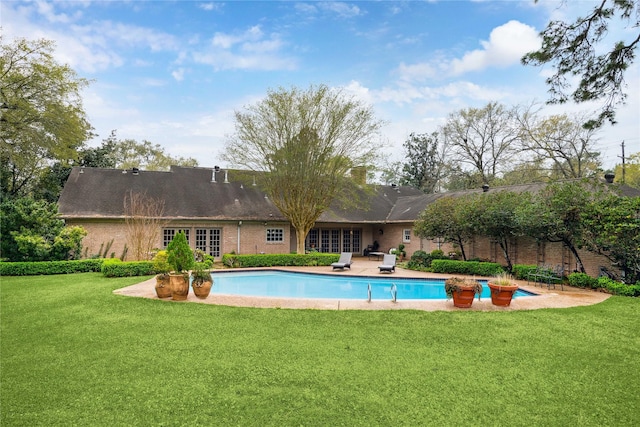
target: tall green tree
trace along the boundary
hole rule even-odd
[[[468,203],[472,213],[468,217],[470,227],[474,230],[475,234],[487,237],[491,240],[497,242],[507,263],[507,267],[510,272],[513,266],[512,258],[514,241],[523,234],[522,224],[518,220],[518,212],[521,207],[530,204],[531,197],[530,193],[519,193],[508,191],[492,191],[487,193],[480,193],[469,199]]]
[[[628,185],[632,187],[640,189],[640,151],[629,156],[625,162],[624,166],[620,164],[616,166],[614,171],[616,179],[616,182],[623,182],[624,179],[624,184]]]
[[[404,146],[406,162],[403,165],[403,176],[401,182],[404,185],[409,185],[420,189],[426,193],[434,193],[443,179],[445,170],[444,159],[444,145],[440,143],[439,135],[436,131],[431,134],[419,134],[411,133],[403,145]]]
[[[521,208],[519,218],[525,234],[536,239],[551,242],[558,242],[564,244],[575,257],[579,271],[584,273],[585,269],[578,250],[582,245],[585,230],[584,215],[590,204],[602,198],[605,194],[600,184],[595,180],[585,180],[562,181],[549,184],[532,198],[531,203],[525,205]]]
[[[92,128],[86,118],[80,93],[90,82],[80,77],[69,66],[57,63],[53,57],[54,45],[52,41],[19,39],[7,44],[0,33],[0,154],[3,196],[29,195],[43,171],[54,161],[66,162],[77,158],[79,147],[92,136]]]
[[[228,142],[224,157],[230,164],[261,172],[258,176],[262,187],[276,206],[289,220],[297,233],[297,253],[304,253],[306,236],[319,216],[327,209],[333,200],[345,195],[349,172],[353,167],[367,166],[375,154],[376,136],[383,122],[376,119],[371,108],[339,89],[332,89],[325,85],[312,86],[305,90],[297,88],[270,90],[264,100],[235,113],[235,133]]]
[[[466,244],[470,242],[475,234],[468,217],[471,211],[468,207],[468,202],[464,197],[445,196],[428,205],[420,214],[414,225],[414,232],[418,237],[429,239],[442,238],[445,242],[454,244],[460,249],[463,259],[467,260],[465,249]]]
[[[584,231],[582,240],[588,249],[606,257],[624,272],[624,282],[632,284],[640,281],[640,197],[622,197],[612,194],[602,200],[589,204],[583,216]]]
[[[549,64],[554,65],[555,73],[546,79],[550,95],[549,103],[564,103],[571,99],[578,103],[594,100],[602,100],[604,104],[597,118],[586,122],[586,126],[592,128],[601,126],[606,121],[615,124],[615,111],[617,106],[625,101],[626,95],[624,76],[626,71],[635,60],[636,50],[640,41],[640,2],[636,0],[600,0],[589,13],[578,18],[573,22],[551,21],[542,32],[542,47],[536,51],[527,53],[522,59],[523,64],[538,66]],[[603,46],[605,38],[610,32],[611,27],[627,28],[620,35],[620,39],[611,46]],[[573,84],[574,76],[580,77],[577,86]]]
[[[64,227],[64,221],[58,216],[57,204],[25,197],[19,198],[6,198],[0,205],[1,214],[0,219],[0,257],[12,261],[33,261],[79,259],[81,254],[81,242],[87,231],[79,227]]]
[[[197,160],[193,158],[175,157],[166,152],[166,149],[159,144],[155,144],[146,140],[139,142],[133,139],[114,140],[112,157],[115,159],[115,167],[125,169],[138,168],[148,170],[169,170],[171,165],[190,167],[198,166]]]

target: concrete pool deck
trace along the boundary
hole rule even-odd
[[[465,309],[455,308],[451,300],[420,300],[404,301],[400,300],[396,302],[380,300],[373,301],[345,299],[319,299],[256,297],[211,294],[205,299],[196,298],[191,289],[186,302],[243,307],[268,308],[342,310],[386,310],[409,309],[428,311],[450,311],[454,310],[471,311],[495,311],[528,310],[544,308],[564,308],[597,304],[607,299],[611,295],[604,293],[565,286],[563,291],[558,285],[555,289],[547,289],[546,285],[541,286],[527,285],[527,281],[516,281],[522,289],[539,295],[514,299],[509,307],[498,307],[491,304],[490,298],[484,298],[479,302],[476,298],[471,308]],[[333,271],[331,267],[279,267],[274,269],[286,271],[354,276],[414,278],[449,278],[451,274],[426,273],[397,268],[395,273],[379,273],[378,267],[382,262],[355,257],[351,269]],[[158,299],[155,290],[155,277],[144,282],[114,291],[117,295]],[[166,302],[175,302],[168,298]],[[239,271],[242,269],[233,269],[232,271]]]

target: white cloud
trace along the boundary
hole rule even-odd
[[[324,2],[318,3],[318,7],[325,11],[328,11],[334,13],[343,18],[348,18],[360,15],[361,11],[359,7],[355,5],[350,5],[343,2],[330,1],[328,2]]]
[[[454,59],[451,63],[452,72],[456,75],[463,74],[470,71],[477,71],[492,67],[505,67],[519,63],[521,57],[526,53],[539,48],[540,42],[537,31],[531,26],[512,20],[501,26],[497,27],[491,31],[489,41],[481,41],[482,49],[475,50],[468,52],[460,59]]]
[[[432,79],[440,80],[474,71],[480,71],[491,67],[502,68],[514,65],[519,65],[521,57],[527,52],[537,49],[540,45],[540,40],[537,31],[532,27],[513,20],[495,28],[491,32],[488,41],[479,41],[483,48],[467,52],[460,58],[451,59],[446,57],[446,52],[442,51],[435,53],[430,61],[411,64],[402,62],[394,72],[398,75],[400,79],[409,82],[420,82]]]
[[[214,2],[208,2],[204,3],[199,3],[198,6],[201,9],[207,11],[213,11],[220,10],[224,7],[224,3]]]
[[[294,59],[283,56],[279,53],[285,44],[278,34],[265,35],[260,26],[256,25],[249,28],[243,32],[235,34],[230,34],[219,32],[215,34],[211,41],[211,48],[203,51],[198,51],[193,54],[193,59],[198,63],[211,65],[217,70],[243,69],[250,70],[269,70],[296,69],[296,63]]]
[[[177,81],[182,81],[184,80],[185,70],[184,68],[178,68],[171,73],[172,77]]]

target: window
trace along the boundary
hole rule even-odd
[[[342,252],[346,252],[359,253],[361,249],[361,229],[355,229],[351,230],[343,229]]]
[[[202,250],[207,254],[218,258],[221,254],[221,229],[216,228],[214,229],[196,229],[196,249]]]
[[[280,228],[270,228],[266,230],[266,239],[267,243],[280,243],[284,242],[284,229]]]
[[[411,241],[411,229],[404,229],[403,232],[403,242],[408,243]]]
[[[186,237],[188,243],[189,241],[190,243],[190,238],[189,229],[164,229],[163,232],[163,247],[166,248],[171,241],[172,241],[174,237],[179,231],[183,231]]]

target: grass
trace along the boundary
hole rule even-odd
[[[331,311],[238,308],[151,300],[114,295],[112,290],[138,282],[140,278],[106,279],[97,273],[58,276],[8,277],[1,278],[0,426],[272,425],[436,425],[538,425],[611,426],[640,425],[640,300],[615,296],[596,306],[511,312]]]

